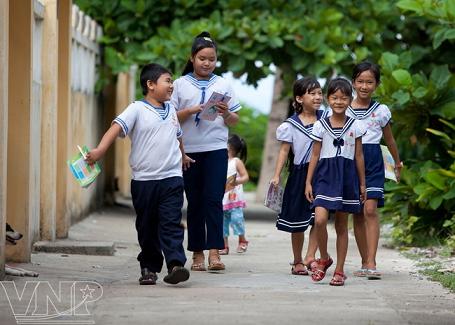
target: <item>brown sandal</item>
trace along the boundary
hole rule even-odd
[[[218,251],[217,253],[209,253],[208,260],[208,270],[211,271],[220,271],[225,270],[225,266],[223,262],[222,264]]]
[[[309,273],[306,265],[301,261],[300,262],[292,263],[289,264],[292,266],[291,270],[291,274],[294,275],[302,275],[306,276],[310,274]],[[303,267],[303,269],[298,271],[296,271],[297,265],[302,265]]]
[[[194,271],[205,271],[207,270],[204,263],[204,258],[205,260],[204,253],[202,252],[194,252],[193,255],[193,262],[191,266],[191,270]]]

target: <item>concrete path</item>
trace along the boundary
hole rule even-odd
[[[189,282],[175,286],[166,285],[162,281],[164,272],[159,275],[159,283],[155,286],[138,286],[139,268],[136,256],[139,250],[134,227],[134,212],[126,206],[106,209],[94,214],[71,228],[70,240],[114,241],[116,245],[115,256],[97,256],[39,253],[32,254],[32,263],[20,266],[40,272],[39,278],[13,278],[18,290],[16,300],[12,299],[11,283],[3,282],[9,293],[0,287],[0,325],[16,324],[8,296],[17,316],[21,311],[30,316],[33,308],[24,306],[31,287],[24,287],[27,281],[48,281],[51,287],[57,288],[60,281],[96,281],[103,287],[102,297],[92,303],[87,303],[88,309],[87,315],[82,316],[80,307],[75,314],[59,318],[73,323],[118,324],[296,324],[303,323],[330,324],[455,324],[455,296],[439,285],[417,276],[412,262],[393,250],[380,248],[378,256],[379,265],[384,274],[382,281],[374,281],[353,277],[352,272],[360,265],[354,239],[350,237],[350,245],[346,266],[348,277],[345,287],[332,287],[328,285],[334,267],[329,269],[328,276],[320,283],[313,283],[310,277],[290,275],[289,262],[292,258],[289,235],[276,230],[273,218],[251,218],[246,222],[247,237],[251,244],[246,254],[233,253],[223,258],[228,270],[221,274],[202,272],[192,272]],[[76,299],[81,296],[77,289],[84,289],[82,297],[97,298],[101,293],[101,289],[87,291],[85,282],[80,282],[82,288],[76,287]],[[334,232],[331,227],[329,235],[329,251],[335,256]],[[38,306],[46,301],[37,290],[36,298]],[[65,292],[60,292],[60,304],[65,305]],[[231,237],[230,247],[235,247],[235,238]],[[45,324],[54,322],[49,318],[39,323]],[[58,300],[55,309],[59,310]]]

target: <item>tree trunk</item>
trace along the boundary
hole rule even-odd
[[[270,114],[268,124],[262,160],[261,170],[256,195],[256,202],[263,202],[264,200],[268,185],[274,173],[276,161],[280,146],[280,142],[276,140],[276,129],[288,116],[289,101],[287,98],[283,98],[283,93],[284,83],[282,77],[282,71],[277,67],[275,76],[273,100]]]

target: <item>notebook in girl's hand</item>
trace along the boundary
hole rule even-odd
[[[381,150],[384,163],[385,178],[397,182],[397,180],[395,172],[395,162],[390,152],[387,147],[388,146],[381,145]]]
[[[217,92],[213,92],[208,101],[204,104],[203,105],[202,110],[200,114],[200,118],[206,120],[214,121],[219,114],[217,109],[216,106],[218,103],[223,102],[227,104],[231,98],[225,94],[224,95],[220,93]]]
[[[279,185],[275,186],[271,183],[270,182],[266,195],[264,205],[269,208],[278,213],[282,212],[281,211],[283,196],[284,191],[283,187]]]
[[[81,187],[86,188],[92,184],[95,181],[96,177],[100,174],[101,170],[98,164],[90,165],[85,161],[85,154],[89,152],[88,148],[84,145],[81,149],[78,145],[79,152],[71,159],[67,161],[67,163],[71,172]]]

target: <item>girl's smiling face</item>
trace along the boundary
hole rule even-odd
[[[209,47],[199,50],[191,59],[192,64],[193,62],[194,72],[196,78],[205,79],[209,77],[213,72],[215,68],[217,60],[216,49]]]
[[[322,89],[320,88],[315,88],[301,96],[296,96],[295,100],[300,104],[303,106],[304,110],[310,110],[315,111],[319,109],[322,103],[323,96],[322,93]]]
[[[359,74],[353,81],[353,87],[358,97],[365,100],[370,99],[373,93],[376,89],[378,85],[374,73],[370,70],[366,70]]]
[[[348,95],[345,94],[339,89],[329,95],[327,99],[330,106],[333,112],[333,113],[340,114],[344,114],[346,110],[351,103],[352,98]]]

